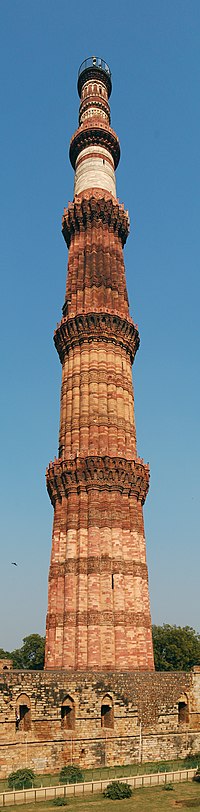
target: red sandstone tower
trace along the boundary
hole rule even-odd
[[[54,339],[62,366],[62,377],[59,456],[47,469],[47,487],[54,510],[54,519],[49,584],[45,667],[49,669],[150,670],[154,669],[143,517],[143,506],[149,486],[149,467],[137,456],[131,364],[139,345],[138,331],[129,314],[123,255],[123,247],[129,231],[128,214],[116,198],[115,170],[120,158],[119,140],[110,126],[110,110],[108,100],[112,89],[110,68],[102,59],[91,57],[82,64],[78,76],[78,90],[80,98],[79,126],[70,143],[70,160],[75,171],[74,200],[63,213],[63,234],[69,251],[66,293],[62,319],[56,330]]]

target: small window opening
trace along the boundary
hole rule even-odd
[[[178,704],[178,723],[187,723],[189,718],[188,713],[188,705],[186,702],[182,701],[181,700]]]
[[[75,716],[74,701],[69,698],[67,698],[63,703],[61,707],[61,727],[65,729],[71,730],[74,729],[75,725]]]
[[[30,730],[31,726],[31,719],[30,708],[26,705],[19,705],[19,707],[16,711],[16,730],[22,730],[26,731]]]
[[[105,165],[105,159],[103,159],[103,165]]]
[[[16,709],[16,730],[20,730],[27,731],[31,729],[31,711],[29,699],[25,694],[19,697]]]
[[[101,707],[101,727],[108,728],[113,728],[114,726],[114,720],[113,705],[112,700],[109,696],[105,696],[103,699]]]
[[[114,589],[114,576],[112,573],[112,589]]]
[[[112,708],[108,705],[102,705],[101,710],[101,725],[102,727],[111,728],[113,727],[113,721],[112,716],[113,716],[112,712]]]
[[[20,705],[20,723],[22,723],[23,724],[19,726],[22,726],[24,730],[29,730],[30,728],[30,708],[26,705]]]

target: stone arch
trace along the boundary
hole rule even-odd
[[[188,697],[186,693],[184,693],[179,697],[178,704],[178,724],[185,724],[189,722],[189,708]]]
[[[101,704],[101,727],[106,728],[114,728],[114,708],[113,701],[112,697],[108,694],[106,694],[103,698]]]
[[[18,697],[16,705],[16,730],[22,730],[27,731],[31,729],[31,705],[30,698],[25,693],[21,693]]]
[[[13,667],[13,661],[9,658],[0,658],[0,671],[8,670],[10,671]]]
[[[66,696],[62,703],[61,708],[61,726],[63,729],[72,730],[75,728],[75,705],[74,701],[72,697],[68,695],[66,695]]]

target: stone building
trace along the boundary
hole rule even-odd
[[[78,90],[80,97],[79,126],[70,143],[70,159],[75,172],[74,199],[64,211],[63,233],[69,252],[66,292],[62,319],[55,332],[55,343],[62,365],[61,411],[58,459],[48,465],[47,486],[54,510],[54,518],[49,583],[45,664],[44,672],[13,671],[9,660],[0,661],[0,777],[5,777],[12,770],[28,765],[38,772],[58,771],[65,763],[77,763],[84,767],[120,764],[183,756],[200,751],[200,668],[196,666],[191,673],[155,673],[154,667],[143,517],[143,507],[149,484],[149,467],[137,456],[132,377],[131,367],[139,344],[138,329],[130,317],[124,267],[123,248],[129,229],[129,216],[116,197],[115,171],[120,157],[119,140],[110,125],[109,98],[112,86],[110,69],[103,60],[93,57],[82,63],[78,78]]]
[[[47,670],[35,672],[25,671],[1,671],[0,676],[0,778],[5,778],[11,771],[28,765],[36,772],[58,772],[66,763],[74,763],[84,767],[124,764],[144,761],[167,760],[200,752],[200,667],[195,667],[191,673],[171,672],[102,672],[62,670],[57,671]]]

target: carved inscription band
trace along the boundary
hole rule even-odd
[[[67,573],[76,575],[81,574],[89,574],[93,573],[97,574],[108,573],[130,575],[141,578],[144,580],[148,580],[148,572],[146,563],[129,560],[119,559],[112,559],[108,556],[96,557],[91,556],[87,557],[70,558],[64,562],[60,563],[51,564],[49,574],[49,579],[53,579],[57,577],[64,577]]]
[[[89,626],[109,626],[113,626],[140,627],[149,628],[149,614],[145,614],[144,612],[128,611],[107,611],[90,610],[86,611],[57,613],[50,613],[47,617],[47,628],[57,627],[59,626],[63,627],[63,621],[68,627]]]
[[[47,489],[53,505],[55,505],[56,499],[60,500],[71,492],[82,486],[85,489],[94,488],[124,491],[130,495],[134,495],[143,505],[148,491],[150,474],[149,467],[142,459],[138,458],[130,461],[125,459],[118,458],[89,456],[85,458],[78,457],[73,459],[63,460],[58,459],[50,463],[46,473]]]

